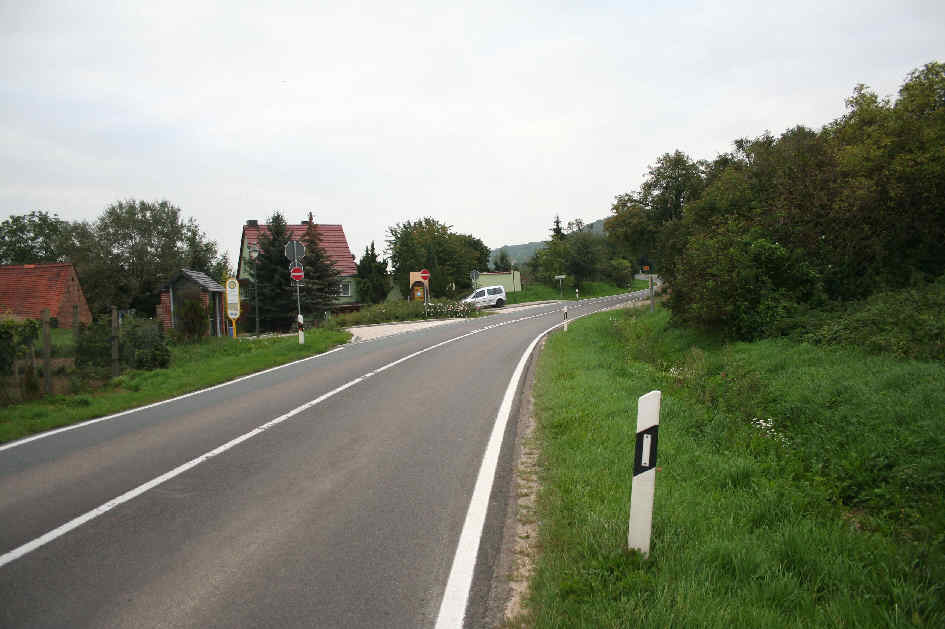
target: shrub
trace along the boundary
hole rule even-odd
[[[435,300],[427,304],[416,301],[407,301],[387,302],[373,306],[363,308],[359,311],[340,315],[334,318],[338,326],[343,327],[399,321],[407,321],[431,318],[465,318],[475,315],[475,310],[467,304],[445,300]]]
[[[143,320],[132,317],[126,317],[122,324],[121,337],[121,358],[123,363],[135,369],[149,370],[168,367],[170,362],[170,354],[166,341],[159,324],[152,320]]]
[[[178,319],[178,328],[183,340],[191,342],[196,342],[202,339],[208,332],[208,312],[198,300],[188,300],[183,302],[180,311]]]
[[[737,219],[733,218],[716,226],[715,230],[692,238],[677,263],[670,308],[679,321],[707,330],[721,331],[731,338],[748,340],[784,334],[795,323],[802,304],[819,303],[822,293],[820,279],[803,256],[803,252],[790,249],[763,236],[759,230]]]
[[[30,319],[18,319],[11,316],[2,316],[0,320],[0,373],[12,373],[13,364],[16,359],[24,356],[28,350],[35,342],[39,334],[40,326],[37,321]]]
[[[901,290],[878,293],[863,301],[849,305],[845,311],[822,317],[820,321],[813,320],[804,339],[811,343],[851,346],[859,347],[873,354],[890,354],[898,357],[925,360],[945,360],[945,319],[942,315],[945,310],[945,275],[932,283],[923,283]]]
[[[89,325],[81,325],[76,352],[76,367],[107,367],[111,361],[111,323],[109,315],[103,315],[93,320]]]

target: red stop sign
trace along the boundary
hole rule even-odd
[[[300,281],[304,278],[304,274],[302,266],[295,266],[290,269],[290,275],[291,279],[296,281]]]
[[[428,281],[430,277],[430,273],[428,269],[424,269],[420,271],[420,276],[423,281]]]

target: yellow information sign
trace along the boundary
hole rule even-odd
[[[232,321],[233,337],[236,338],[236,321],[240,315],[239,283],[235,278],[231,277],[226,280],[225,286],[226,290],[226,307],[227,317]]]

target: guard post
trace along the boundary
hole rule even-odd
[[[628,549],[638,549],[645,557],[649,557],[655,487],[659,420],[661,401],[661,391],[654,390],[638,398],[638,411],[630,508],[628,536]]]

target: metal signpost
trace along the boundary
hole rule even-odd
[[[629,522],[628,539],[628,548],[638,550],[645,556],[649,555],[652,524],[652,515],[654,499],[661,392],[657,390],[641,396],[638,401],[638,411]]]
[[[424,303],[427,304],[429,303],[429,295],[430,291],[429,286],[430,275],[430,271],[426,269],[422,269],[419,274],[421,279],[425,283],[424,298]]]
[[[235,278],[231,277],[226,280],[225,286],[226,290],[226,306],[227,316],[231,321],[233,338],[237,337],[237,326],[236,322],[240,315],[239,283]]]
[[[559,281],[559,289],[560,297],[563,298],[563,287],[562,280],[566,278],[566,275],[555,275],[554,279]]]
[[[649,265],[643,265],[643,271],[649,274],[649,285],[650,307],[651,312],[655,310],[655,303],[653,285],[653,276]]]
[[[305,256],[305,247],[298,241],[291,240],[287,242],[284,251],[286,257],[291,261],[290,268],[290,278],[296,282],[297,304],[298,309],[297,314],[299,338],[299,343],[304,344],[303,320],[300,303],[300,286],[301,282],[304,278],[304,270],[299,260]]]

